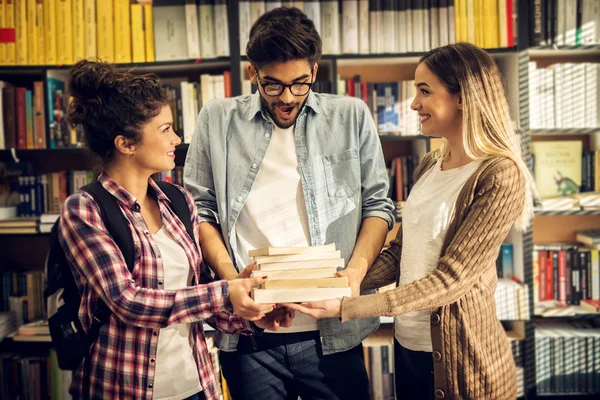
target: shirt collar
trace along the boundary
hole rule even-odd
[[[249,111],[246,118],[250,121],[255,118],[259,112],[265,120],[270,121],[271,119],[266,110],[262,110],[261,96],[258,90],[252,95],[252,98],[250,104]],[[305,107],[312,109],[315,113],[319,114],[321,110],[320,107],[319,101],[315,93],[311,90],[306,100]]]
[[[129,209],[133,209],[137,201],[136,197],[131,194],[108,176],[104,171],[99,175],[98,180],[103,187],[112,195]],[[168,197],[163,193],[153,179],[149,177],[149,190],[154,193],[158,201],[169,201]]]

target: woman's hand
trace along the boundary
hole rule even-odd
[[[257,266],[256,262],[252,262],[254,263],[249,264],[244,270],[237,275],[236,279],[239,279],[250,278],[252,273],[257,267]]]
[[[288,308],[308,315],[316,319],[331,318],[339,318],[341,315],[341,299],[329,299],[331,300],[317,301],[297,304],[295,303],[287,303],[283,305]]]
[[[275,304],[260,304],[255,302],[249,295],[251,291],[252,287],[259,286],[267,277],[254,277],[256,278],[236,279],[228,281],[228,287],[230,300],[235,314],[245,319],[252,321],[260,320],[261,319],[275,308]]]
[[[260,328],[275,331],[279,330],[280,327],[287,327],[291,326],[292,321],[295,315],[294,311],[285,307],[279,307],[274,310],[261,319],[253,322],[254,324]]]

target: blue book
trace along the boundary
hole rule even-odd
[[[401,131],[400,120],[399,84],[398,82],[393,82],[391,83],[378,83],[375,85],[376,91],[377,127],[379,133],[396,133]]]
[[[514,269],[513,248],[513,244],[501,244],[501,254],[502,276],[504,278],[511,279],[514,275]]]

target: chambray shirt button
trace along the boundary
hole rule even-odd
[[[255,163],[254,163],[250,166],[254,169],[256,169],[258,165]]]
[[[265,133],[264,136],[265,138],[269,138],[270,136],[270,134],[269,133]]]

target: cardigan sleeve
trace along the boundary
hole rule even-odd
[[[389,247],[380,254],[368,270],[361,284],[361,291],[376,289],[396,282],[398,278],[401,255],[402,243],[402,227],[400,227],[395,238],[390,243]]]
[[[342,321],[371,316],[392,316],[414,311],[437,308],[454,302],[466,294],[482,277],[485,271],[482,267],[491,263],[495,258],[500,246],[518,215],[522,212],[525,193],[525,185],[524,178],[516,165],[511,161],[506,159],[491,167],[484,173],[475,189],[474,196],[464,219],[440,259],[436,268],[427,276],[411,283],[383,293],[350,298],[343,297],[341,311]]]

